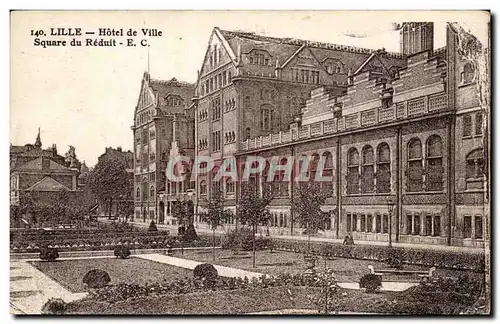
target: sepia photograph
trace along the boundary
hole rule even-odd
[[[491,11],[192,10],[10,10],[9,195],[9,267],[10,313],[17,318],[27,315],[182,315],[368,316],[491,315],[491,49]]]

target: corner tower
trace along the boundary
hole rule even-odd
[[[428,50],[433,52],[433,46],[434,26],[432,22],[404,22],[400,30],[400,52],[405,55],[411,55],[420,52]]]

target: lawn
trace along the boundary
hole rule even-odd
[[[132,257],[127,259],[112,259],[108,258],[98,259],[66,260],[51,262],[36,261],[30,263],[35,267],[73,293],[84,292],[88,290],[82,280],[85,274],[89,271],[95,269],[101,269],[107,271],[111,279],[111,284],[125,283],[143,285],[156,282],[171,281],[179,278],[192,277],[192,271],[187,269],[172,266],[147,260]]]
[[[182,256],[180,252],[176,252],[174,256],[209,263],[273,275],[286,272],[293,274],[305,272],[306,264],[303,254],[298,253],[277,251],[271,252],[267,250],[256,252],[256,268],[253,268],[252,261],[252,252],[240,252],[236,255],[232,250],[216,250],[216,261],[213,262],[212,251],[185,251]],[[358,282],[362,275],[369,273],[368,265],[372,265],[377,269],[387,269],[388,265],[382,262],[370,260],[360,260],[344,258],[336,258],[332,260],[327,260],[327,267],[333,270],[339,282]],[[419,277],[415,276],[385,275],[383,281],[394,281],[419,282]],[[456,277],[467,272],[456,270],[447,270],[439,269],[433,275],[438,276]],[[416,265],[405,265],[403,269],[412,270],[427,270],[430,268]],[[324,259],[318,259],[316,269],[321,272],[324,268]],[[468,271],[466,274],[477,275]]]

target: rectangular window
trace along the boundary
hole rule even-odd
[[[346,217],[346,227],[347,231],[350,231],[352,229],[351,220],[352,215],[351,214],[347,214]]]
[[[360,214],[361,219],[360,222],[361,232],[365,232],[367,231],[366,228],[366,215],[362,214],[361,216]]]
[[[367,215],[367,227],[366,232],[372,232],[373,226],[373,215]]]
[[[378,215],[376,215],[376,233],[381,233],[382,223],[382,218],[380,214]]]
[[[352,217],[352,230],[353,232],[357,231],[358,227],[357,226],[358,221],[357,216],[357,214],[353,214]]]
[[[411,214],[408,214],[406,217],[406,234],[408,235],[412,235],[412,226],[413,218]]]
[[[215,151],[220,151],[221,149],[221,132],[220,130],[212,133],[212,150]]]
[[[470,137],[472,133],[472,119],[470,115],[465,115],[462,120],[463,133],[463,137]]]
[[[476,215],[475,218],[475,238],[478,239],[483,239],[483,225],[482,216]]]
[[[475,117],[475,134],[478,135],[482,135],[483,131],[482,126],[483,128],[483,120],[482,115],[481,113],[477,113]]]
[[[434,230],[432,235],[435,236],[440,236],[441,231],[441,227],[440,216],[436,215],[434,217],[433,223],[434,221]]]
[[[463,237],[466,238],[472,238],[472,217],[470,216],[464,216],[463,221]]]
[[[388,233],[389,225],[389,220],[388,215],[384,214],[383,217],[383,233]]]
[[[421,231],[421,220],[420,215],[415,215],[414,220],[414,229],[413,234],[416,235],[420,235]]]
[[[427,236],[431,236],[432,234],[432,224],[433,224],[432,220],[432,216],[428,215],[425,218],[425,235]]]

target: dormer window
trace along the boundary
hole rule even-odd
[[[258,50],[252,50],[248,55],[248,60],[249,64],[268,65],[269,65],[270,59],[271,59],[271,55],[266,51]]]
[[[343,74],[344,72],[344,66],[342,62],[340,60],[332,58],[327,58],[323,63],[323,65],[326,70],[329,74]]]

